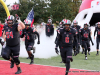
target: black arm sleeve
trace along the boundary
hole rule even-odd
[[[97,29],[98,28],[95,28],[94,35],[95,36]]]
[[[78,50],[78,41],[76,33],[75,32],[74,39],[76,43],[76,50]]]
[[[54,27],[52,25],[52,36],[54,33]]]
[[[82,33],[80,28],[79,35],[80,44],[82,44]]]
[[[91,33],[89,33],[89,38],[91,42],[92,44],[93,42],[91,37]]]
[[[38,42],[40,40],[40,36],[38,32],[36,31],[32,33],[35,34],[38,36]]]
[[[62,36],[61,37],[61,33],[59,33],[58,36],[56,43],[56,47],[58,47],[59,43],[59,39],[60,40]]]

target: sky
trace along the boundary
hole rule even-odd
[[[12,4],[11,5],[13,5],[13,3],[17,2],[17,4],[19,0],[6,0],[5,4],[6,2],[6,5]]]

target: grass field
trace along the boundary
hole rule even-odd
[[[73,56],[74,61],[72,62],[71,63],[71,68],[83,69],[92,70],[100,71],[100,55],[98,56],[96,56],[96,52],[91,52],[91,55],[88,55],[88,60],[85,60],[85,55],[80,53],[81,54],[76,55],[78,56]],[[66,66],[62,63],[60,63],[61,61],[61,57],[59,56],[55,57],[54,57],[47,59],[43,59],[35,58],[34,60],[34,64],[48,65],[53,66],[65,67]],[[22,58],[20,58],[21,63],[22,62],[29,63],[30,61],[30,59]],[[2,60],[4,59],[0,57],[0,60]]]

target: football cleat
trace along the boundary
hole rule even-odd
[[[20,74],[22,72],[21,69],[18,69],[16,73],[14,74]]]

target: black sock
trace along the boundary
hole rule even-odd
[[[34,57],[33,53],[30,58],[33,62]]]
[[[66,63],[66,73],[68,73],[70,68],[70,62],[68,63]]]
[[[97,54],[99,54],[99,51],[97,51]]]
[[[14,61],[15,60],[11,59],[11,63],[14,63]]]
[[[19,70],[22,68],[18,67],[16,68]]]
[[[83,51],[84,53],[84,48]]]

